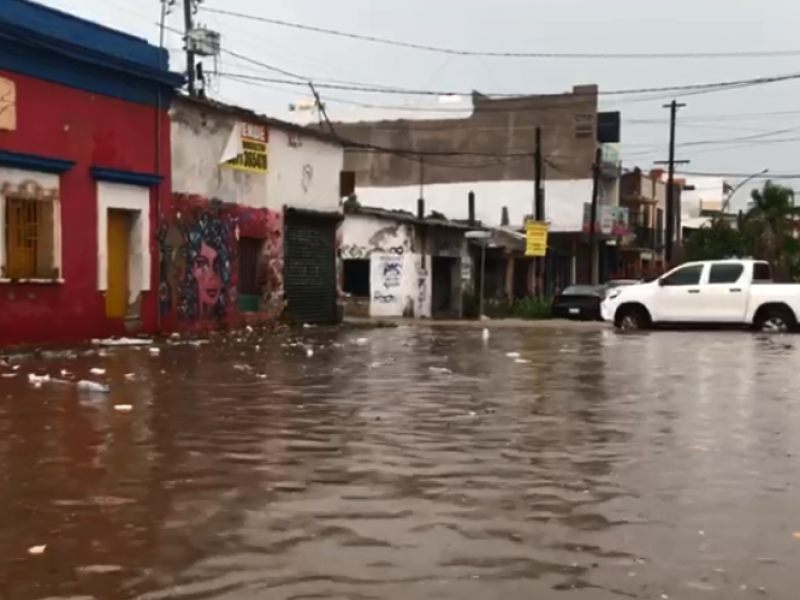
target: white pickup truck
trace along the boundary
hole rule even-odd
[[[611,322],[619,329],[644,329],[654,327],[730,327],[747,328],[763,331],[797,331],[800,320],[800,284],[773,284],[771,267],[768,262],[746,259],[693,262],[682,264],[654,281],[615,289],[608,294],[601,305],[601,313],[604,321]]]

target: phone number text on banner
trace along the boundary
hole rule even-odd
[[[226,162],[225,165],[231,168],[244,171],[260,173],[267,173],[268,169],[267,144],[259,141],[246,140],[242,140],[242,144],[243,152],[233,159]]]

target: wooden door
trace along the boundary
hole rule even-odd
[[[107,222],[107,279],[106,302],[106,315],[110,318],[123,318],[127,315],[129,290],[129,254],[130,220],[127,212],[119,210],[109,210]]]

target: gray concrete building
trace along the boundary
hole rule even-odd
[[[586,281],[592,277],[587,239],[589,207],[592,200],[593,166],[598,148],[602,150],[598,196],[601,207],[596,220],[610,218],[613,206],[615,222],[628,212],[615,210],[619,203],[619,113],[598,113],[598,86],[580,84],[567,93],[503,98],[489,97],[474,91],[472,113],[457,119],[446,113],[450,104],[441,103],[442,118],[339,122],[333,124],[338,137],[366,148],[349,148],[345,155],[345,170],[354,172],[357,196],[363,204],[388,209],[413,211],[417,198],[424,197],[427,208],[451,219],[467,219],[467,195],[474,192],[477,219],[488,226],[509,226],[520,230],[533,214],[535,166],[534,161],[536,130],[541,127],[544,170],[545,217],[549,224],[550,243],[561,265],[570,264],[569,273],[558,273],[558,281]],[[601,279],[617,267],[616,246],[605,244],[605,233],[599,235],[595,277]],[[608,119],[611,115],[611,135],[605,135]],[[600,143],[610,138],[614,143]]]
[[[420,153],[474,153],[474,156],[432,156],[419,162],[393,154],[351,150],[346,155],[345,168],[355,172],[359,187],[388,187],[414,185],[423,182],[428,185],[459,182],[532,180],[534,176],[533,156],[508,157],[533,153],[536,127],[541,127],[543,153],[547,160],[546,175],[548,180],[590,179],[596,144],[598,91],[595,85],[576,86],[569,93],[507,98],[490,98],[477,92],[473,93],[473,115],[460,119],[417,120],[411,119],[334,124],[341,138],[384,148],[401,148]]]

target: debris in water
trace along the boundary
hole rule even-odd
[[[131,412],[133,408],[132,405],[124,404],[119,404],[121,405],[116,405],[115,404],[114,409],[119,412]]]
[[[107,372],[106,371],[105,369],[97,368],[92,368],[90,371],[91,374],[101,376],[99,375],[103,375]]]
[[[150,347],[149,350],[150,354],[153,355],[159,355],[160,353],[160,349],[157,347]]]
[[[482,332],[482,336],[483,340],[488,340],[490,336],[490,333],[488,328],[484,328]]]
[[[95,382],[86,380],[82,380],[77,383],[78,390],[94,393],[109,393],[110,390],[108,386]]]
[[[521,354],[517,352],[510,352],[506,354],[506,357],[511,358],[520,358],[521,356]]]
[[[28,553],[32,555],[40,555],[44,553],[46,549],[46,545],[38,545],[29,548]]]
[[[90,565],[86,566],[81,566],[76,569],[79,573],[86,574],[102,574],[115,573],[121,571],[122,567],[118,565]]]
[[[454,373],[449,369],[447,368],[434,367],[430,367],[429,370],[433,373],[445,375],[450,375]]]
[[[515,363],[520,364],[527,364],[531,361],[524,359],[519,358],[515,360]]]
[[[95,339],[91,342],[95,345],[112,347],[115,346],[134,346],[149,345],[153,343],[154,340],[142,338],[127,338],[124,337],[120,338]]]
[[[307,347],[306,352],[307,357],[313,357],[314,353],[313,349]]]

